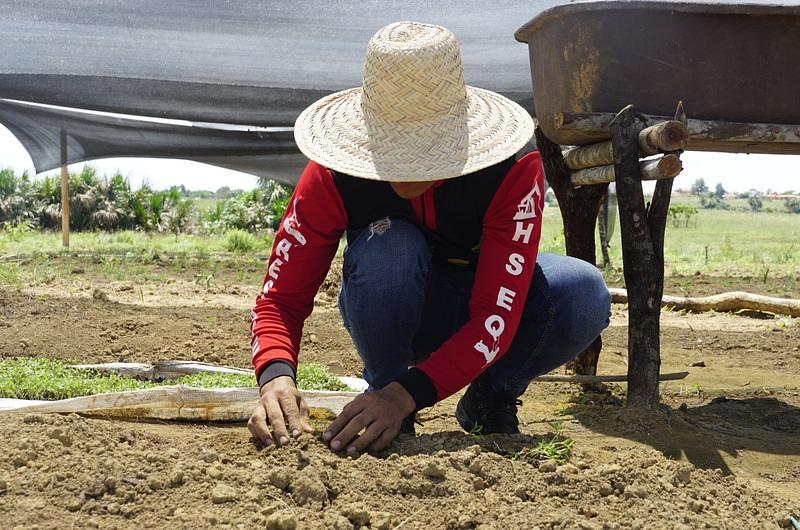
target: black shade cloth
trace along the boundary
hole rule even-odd
[[[292,126],[298,113],[310,103],[331,92],[360,85],[365,47],[370,37],[381,26],[401,19],[442,24],[453,31],[461,43],[466,80],[470,84],[499,92],[529,108],[531,100],[527,48],[513,39],[514,31],[542,9],[558,3],[550,0],[499,0],[491,2],[446,0],[362,1],[309,0],[300,2],[276,1],[130,0],[0,0],[0,98],[37,102],[64,107],[179,120],[262,126]],[[37,173],[59,166],[59,130],[68,130],[68,163],[113,156],[147,156],[186,158],[292,181],[302,161],[288,134],[259,136],[252,133],[222,133],[215,129],[158,124],[54,109],[26,107],[7,102],[0,105],[0,121],[19,138],[33,159]]]
[[[206,126],[176,123],[165,123],[42,106],[0,99],[0,119],[19,140],[30,154],[36,168],[53,168],[61,165],[60,139],[62,130],[66,131],[66,153],[68,162],[97,159],[112,153],[116,156],[170,158],[192,160],[272,178],[290,184],[294,183],[306,160],[297,151],[292,132],[288,127],[277,131],[223,130]]]

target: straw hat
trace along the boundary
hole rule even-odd
[[[474,172],[507,159],[523,147],[533,134],[533,120],[521,106],[496,93],[465,85],[459,48],[455,36],[443,27],[412,22],[397,22],[380,29],[367,44],[363,86],[332,94],[317,101],[302,112],[296,122],[294,132],[297,145],[308,158],[341,173],[369,179],[402,182],[447,179]]]

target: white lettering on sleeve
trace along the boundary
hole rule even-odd
[[[297,199],[294,200],[292,210],[293,208],[292,215],[285,218],[283,222],[283,226],[284,230],[295,238],[301,246],[306,244],[306,239],[299,230],[300,224],[297,218]]]
[[[503,332],[505,327],[505,323],[503,318],[497,315],[490,315],[485,321],[485,328],[495,341],[498,341]]]
[[[522,238],[524,244],[528,244],[531,236],[533,232],[534,224],[532,223],[528,223],[526,224],[521,221],[517,221],[516,226],[515,233],[512,239],[516,242],[519,242],[520,238]]]
[[[507,272],[512,275],[516,276],[520,275],[523,269],[522,265],[524,264],[525,260],[521,254],[517,253],[513,253],[509,255],[508,262],[505,267]]]
[[[291,249],[292,245],[287,239],[283,238],[278,243],[276,246],[275,253],[277,256],[282,257],[284,261],[289,261],[289,250]]]
[[[270,265],[268,270],[268,274],[272,279],[277,279],[280,272],[280,268],[284,262],[276,257]]]
[[[501,286],[498,293],[496,304],[497,306],[507,310],[507,311],[511,311],[511,305],[513,301],[516,294],[515,292],[511,290]]]

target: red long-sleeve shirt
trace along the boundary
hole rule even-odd
[[[540,239],[544,189],[543,174],[539,154],[535,152],[522,157],[502,177],[480,222],[480,234],[474,234],[480,242],[474,285],[469,305],[471,319],[437,350],[399,381],[412,395],[420,408],[451,395],[469,383],[507,351],[516,332],[531,282]],[[296,368],[303,325],[313,307],[313,298],[326,275],[343,233],[349,226],[348,211],[331,171],[311,161],[301,175],[275,239],[263,286],[252,313],[252,361],[258,376],[273,361],[284,361]],[[433,186],[421,196],[411,200],[410,208],[419,223],[434,234],[443,223],[430,213],[436,199],[450,200],[447,196],[436,197],[437,193],[446,193],[444,186]],[[462,200],[456,193],[452,200]]]

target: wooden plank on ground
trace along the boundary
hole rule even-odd
[[[119,418],[140,418],[172,420],[219,421],[247,421],[258,400],[259,392],[257,388],[205,389],[175,385],[142,390],[101,394],[54,401],[23,402],[19,400],[0,400],[0,411],[31,413],[74,413]],[[344,406],[361,393],[357,392],[300,391],[309,407],[313,409],[324,409],[338,415]]]

